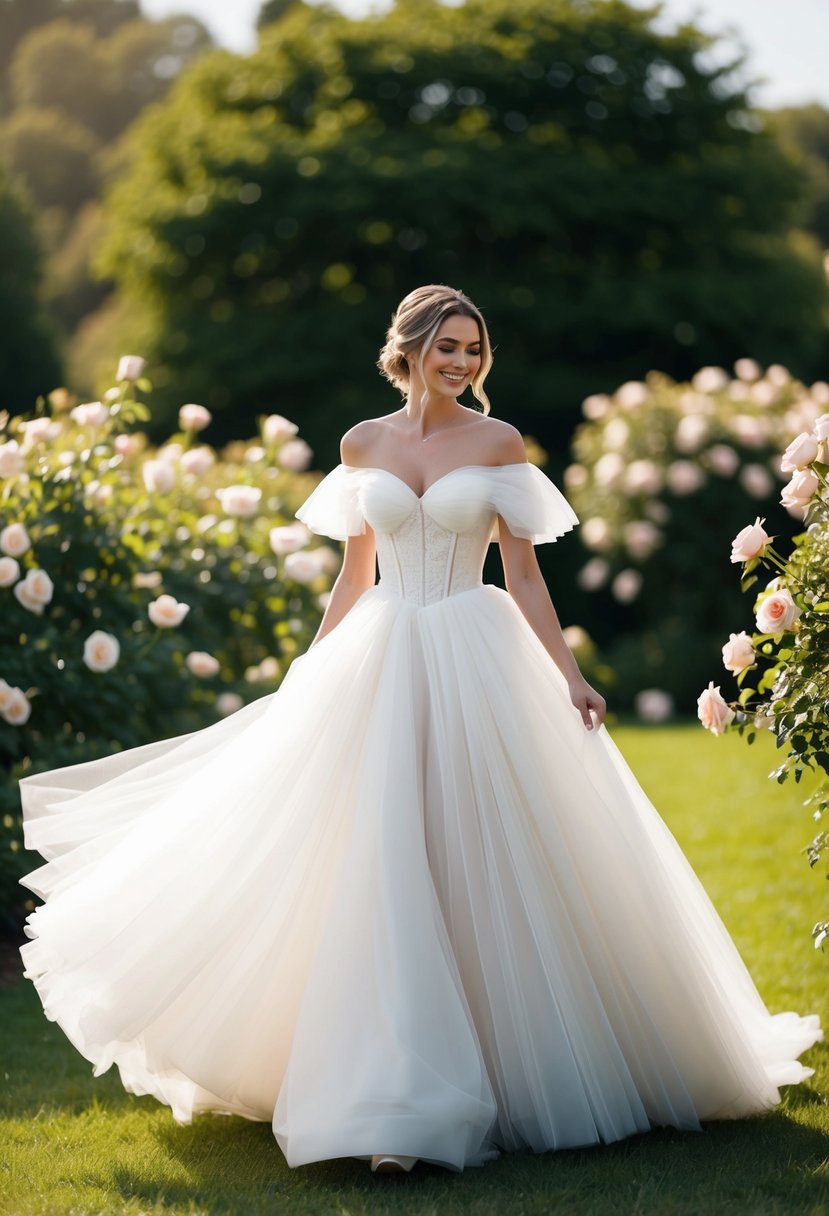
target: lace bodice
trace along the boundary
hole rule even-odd
[[[327,475],[295,513],[311,530],[340,540],[365,532],[367,523],[375,532],[380,581],[403,597],[424,606],[480,584],[483,565],[489,543],[499,538],[499,517],[513,535],[532,540],[533,544],[554,540],[580,522],[562,493],[537,467],[525,462],[496,466],[464,466],[450,471],[418,496],[408,484],[387,470],[339,464]]]

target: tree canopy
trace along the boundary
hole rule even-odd
[[[705,61],[710,38],[689,25],[670,35],[654,29],[653,15],[616,0],[469,0],[460,6],[402,0],[391,11],[356,22],[328,9],[297,4],[263,29],[259,50],[245,59],[224,52],[202,57],[132,131],[133,164],[108,200],[109,236],[99,265],[148,316],[155,376],[172,410],[185,394],[223,412],[226,434],[238,433],[262,407],[284,404],[327,461],[336,458],[336,437],[355,419],[395,407],[396,398],[371,369],[397,299],[419,283],[438,280],[462,287],[483,307],[499,350],[490,383],[495,411],[553,445],[569,433],[581,397],[656,367],[681,377],[700,365],[750,354],[808,374],[821,342],[826,292],[817,246],[791,241],[790,224],[802,190],[801,177],[730,81],[729,69]]]

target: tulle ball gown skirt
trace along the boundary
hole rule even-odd
[[[410,1155],[456,1170],[483,1163],[494,1149],[539,1151],[607,1143],[659,1125],[698,1130],[704,1120],[749,1116],[777,1104],[780,1086],[812,1075],[797,1057],[822,1036],[817,1015],[769,1012],[701,884],[604,728],[586,731],[559,671],[507,592],[479,580],[494,511],[518,530],[522,520],[489,491],[502,474],[489,470],[473,521],[460,528],[476,485],[405,500],[388,479],[361,477],[357,506],[377,530],[382,575],[335,628],[294,663],[278,691],[201,731],[21,781],[26,845],[46,860],[22,881],[45,901],[28,918],[22,957],[46,1011],[99,1074],[115,1063],[127,1091],[166,1102],[181,1124],[208,1110],[268,1121],[289,1165],[383,1153]],[[336,535],[325,485],[304,512],[312,527]],[[559,511],[556,536],[572,525],[552,491],[534,481],[540,500]],[[362,517],[340,496],[335,517],[357,530]],[[354,492],[342,466],[336,492]]]

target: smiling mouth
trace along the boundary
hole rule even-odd
[[[455,384],[459,383],[466,379],[466,374],[454,374],[443,372],[439,373],[446,379]]]

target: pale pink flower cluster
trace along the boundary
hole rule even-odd
[[[781,472],[791,472],[791,479],[782,490],[780,502],[789,512],[799,518],[804,517],[820,485],[820,478],[812,465],[817,462],[826,463],[829,455],[829,413],[824,413],[815,419],[811,430],[799,433],[790,443],[783,454],[780,463]]]
[[[0,717],[10,725],[19,726],[24,724],[28,721],[31,711],[31,704],[24,691],[18,687],[9,685],[5,680],[0,679]]]

